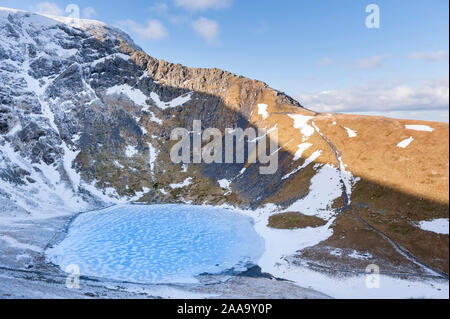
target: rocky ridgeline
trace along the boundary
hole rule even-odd
[[[230,173],[228,164],[209,176],[199,164],[181,175],[184,168],[171,164],[168,157],[170,131],[177,126],[191,128],[193,120],[202,120],[205,127],[232,128],[238,126],[246,128],[259,100],[266,94],[272,95],[280,111],[284,106],[300,108],[299,103],[259,82],[216,69],[189,68],[155,59],[147,55],[124,33],[101,23],[86,21],[76,24],[68,19],[46,17],[19,11],[1,10],[0,74],[2,85],[0,92],[0,117],[2,166],[0,170],[2,199],[4,211],[31,212],[46,204],[52,210],[73,210],[86,209],[106,203],[133,200],[160,202],[189,200],[198,203],[222,203],[225,191],[218,186],[217,181],[220,177],[235,175],[242,169],[242,165],[235,166]],[[169,194],[161,190],[175,182],[182,182],[180,175],[184,178],[195,177],[194,186],[184,190],[175,190]],[[157,106],[189,93],[191,97],[185,104],[165,109]],[[155,172],[150,171],[149,163],[150,149],[159,155],[154,161]],[[229,198],[232,203],[242,202],[237,193]],[[63,199],[59,188],[67,187]],[[16,163],[14,157],[22,158],[23,163]],[[152,100],[152,94],[156,94],[158,101]],[[247,204],[256,199],[246,198]]]

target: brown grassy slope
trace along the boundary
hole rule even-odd
[[[369,181],[395,189],[417,197],[427,199],[448,205],[449,201],[449,125],[445,123],[392,119],[380,117],[341,115],[321,115],[313,119],[320,129],[342,153],[344,162],[353,174]],[[404,125],[417,125],[429,125],[435,129],[433,133],[407,130]],[[406,149],[399,148],[396,144],[411,137],[415,139]],[[349,138],[345,126],[357,132],[357,138]],[[331,124],[336,121],[336,125]]]
[[[314,120],[321,130],[342,153],[344,162],[348,165],[348,169],[361,178],[353,191],[352,198],[354,211],[371,225],[391,238],[421,261],[440,271],[449,273],[449,260],[448,255],[449,239],[448,235],[440,235],[422,230],[415,225],[418,221],[449,217],[449,127],[446,123],[400,120],[377,117],[338,115],[320,115]],[[405,125],[417,125],[429,125],[435,129],[432,133],[405,129]],[[414,140],[406,149],[396,147],[398,143],[413,136]],[[350,139],[344,127],[357,131],[357,137]]]

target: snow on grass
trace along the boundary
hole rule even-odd
[[[443,218],[439,219],[435,219],[430,221],[422,221],[418,224],[419,228],[426,231],[433,232],[439,234],[449,235],[449,219],[447,218]]]
[[[141,90],[133,88],[129,85],[127,84],[123,84],[121,85],[117,85],[107,89],[106,94],[109,95],[124,95],[128,97],[134,104],[141,106],[146,106],[146,103],[147,97]]]
[[[267,110],[268,109],[268,105],[264,104],[258,104],[258,115],[261,115],[263,119],[264,120],[268,118],[269,116],[269,114]]]
[[[144,294],[148,296],[157,297],[165,299],[176,299],[181,300],[204,299],[218,297],[218,295],[204,293],[200,293],[184,290],[179,289],[167,286],[159,286],[159,285],[155,287],[151,286],[141,287],[143,286],[127,287],[120,287],[120,289],[126,291],[130,293],[139,294]],[[111,286],[107,288],[114,290],[118,290],[118,286]]]
[[[277,124],[270,129],[266,131],[265,132],[263,135],[259,136],[254,139],[253,139],[248,142],[258,142],[264,139],[268,136],[270,137],[270,133],[271,134],[276,130],[278,129],[278,124]],[[235,130],[230,130],[229,129],[228,134],[233,134]],[[265,131],[265,128],[264,129]]]
[[[17,185],[0,179],[0,188],[5,192],[11,196],[11,200],[18,206],[30,213],[29,219],[36,219],[47,218],[50,216],[62,216],[85,209],[89,206],[82,198],[74,193],[72,185],[69,185],[66,180],[62,179],[58,166],[48,165],[44,163],[32,163],[27,159],[20,156],[8,142],[2,145],[0,143],[0,162],[5,165],[18,167],[24,171],[29,173],[28,177],[35,182],[31,183],[27,181],[25,185]],[[73,170],[69,169],[67,173],[71,179],[77,180],[77,175]],[[71,155],[68,158],[65,154],[65,160],[69,163]]]
[[[414,138],[412,137],[409,138],[401,142],[396,146],[399,148],[401,148],[406,149],[414,140]]]
[[[156,117],[156,116],[153,112],[149,111],[149,112],[151,116],[150,121],[151,121],[160,125],[162,125],[163,124],[163,120],[159,119],[161,118]]]
[[[405,125],[406,129],[411,130],[427,132],[432,132],[435,130],[429,126],[425,125]]]
[[[20,249],[33,251],[39,253],[43,251],[43,249],[34,245],[23,243],[16,240],[15,238],[1,234],[0,235],[0,240],[6,242],[9,246]]]
[[[313,127],[307,123],[315,117],[310,116],[306,116],[297,114],[294,115],[292,114],[288,116],[294,120],[294,128],[298,128],[303,136],[303,141],[307,141],[314,133],[315,131]]]
[[[151,98],[154,102],[157,107],[163,110],[176,107],[181,106],[190,101],[192,97],[193,93],[193,92],[188,93],[178,97],[168,102],[165,102],[161,101],[159,95],[153,92],[152,92],[150,96]]]
[[[357,132],[349,128],[345,127],[346,130],[349,137],[349,138],[353,138],[357,137]]]
[[[221,188],[224,189],[228,191],[225,195],[232,193],[231,185],[232,183],[231,181],[226,179],[221,179],[223,180],[219,180],[218,183]]]
[[[368,252],[362,253],[361,253],[355,250],[353,250],[349,255],[348,253],[348,257],[355,259],[362,260],[368,260],[374,257],[369,253]]]
[[[287,179],[294,175],[305,168],[312,163],[318,158],[322,155],[323,151],[321,150],[317,150],[319,151],[315,151],[308,159],[307,158],[303,164],[293,171],[284,176],[282,179],[283,180]]]
[[[125,155],[129,158],[131,158],[138,154],[138,151],[135,146],[127,145],[125,151]]]
[[[130,60],[130,56],[127,55],[122,53],[115,53],[104,57],[103,57],[94,61],[90,63],[90,66],[93,67],[97,66],[99,64],[104,63],[109,60],[114,60],[117,58],[119,58],[123,60],[128,61]]]
[[[79,155],[80,151],[73,151],[65,144],[67,143],[63,143],[64,155],[63,160],[64,164],[64,168],[72,184],[75,191],[78,191],[78,187],[80,186],[81,177],[72,166],[74,161],[78,155]]]
[[[181,189],[191,185],[192,183],[192,178],[190,177],[186,179],[181,183],[175,183],[168,185],[173,189]]]
[[[314,145],[309,143],[304,143],[299,145],[298,144],[298,149],[294,156],[294,159],[292,160],[296,161],[302,158],[303,153],[308,149]]]
[[[292,264],[290,257],[305,248],[314,246],[327,239],[333,235],[332,225],[335,220],[334,216],[323,226],[313,228],[311,227],[293,230],[283,230],[268,228],[269,217],[280,212],[278,207],[272,203],[253,211],[241,211],[225,205],[222,206],[243,213],[254,218],[256,232],[265,240],[265,250],[258,263],[263,272],[269,273],[278,278],[289,280],[302,287],[306,287],[317,290],[334,298],[393,299],[422,298],[448,298],[449,288],[447,280],[429,279],[414,280],[380,275],[380,288],[369,288],[367,284],[369,280],[368,274],[341,277],[328,275],[322,272],[310,269],[307,264],[300,263],[296,258],[297,265]],[[355,257],[369,257],[369,255],[354,254]],[[342,250],[336,250],[335,255],[342,255]]]
[[[324,220],[330,220],[335,213],[331,206],[335,200],[341,197],[343,193],[343,186],[341,182],[341,175],[339,170],[330,165],[324,165],[311,180],[311,184],[309,192],[305,197],[300,199],[285,210],[285,212],[298,212],[304,215],[318,217]]]
[[[152,178],[154,178],[154,171],[155,165],[159,152],[151,143],[147,143],[149,148],[149,160],[150,170]]]

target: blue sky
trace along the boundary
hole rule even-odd
[[[354,112],[433,120],[448,121],[449,70],[448,53],[449,6],[447,0],[318,0],[314,1],[304,0],[204,0],[64,1],[56,0],[47,2],[27,0],[16,1],[0,0],[0,6],[64,15],[66,6],[73,3],[79,6],[82,17],[100,20],[125,29],[146,52],[154,57],[195,67],[217,67],[244,76],[261,80],[273,87],[291,95],[310,108],[320,111]],[[366,6],[372,3],[377,4],[380,9],[380,29],[369,29],[366,25]]]

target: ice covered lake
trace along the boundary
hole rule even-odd
[[[80,214],[69,225],[65,239],[46,251],[48,260],[65,270],[70,265],[78,265],[81,275],[98,277],[130,282],[145,283],[196,283],[195,276],[206,273],[216,274],[233,269],[237,271],[246,270],[248,265],[255,265],[264,251],[264,241],[254,230],[253,221],[250,217],[221,208],[184,205],[122,205],[98,211]]]

